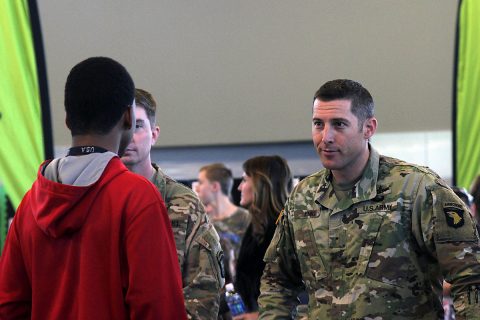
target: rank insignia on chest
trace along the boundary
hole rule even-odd
[[[464,224],[464,212],[463,208],[459,208],[458,206],[444,206],[443,210],[445,214],[447,225],[454,228],[459,228],[463,226]]]
[[[329,187],[328,184],[324,183],[319,187],[318,192],[323,192],[327,191]]]

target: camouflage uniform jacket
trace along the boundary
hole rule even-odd
[[[154,164],[155,171],[152,181],[160,192],[164,200],[171,223],[176,245],[178,258],[182,274],[183,290],[187,313],[190,319],[216,319],[219,310],[220,290],[224,284],[223,265],[222,267],[223,252],[220,246],[219,237],[213,226],[209,221],[203,206],[198,198],[192,190],[166,175]]]
[[[220,238],[221,245],[224,252],[224,256],[225,278],[226,282],[233,282],[235,278],[236,263],[240,249],[243,237],[247,229],[250,222],[250,214],[245,208],[238,207],[236,211],[229,217],[223,220],[212,221],[213,224]]]
[[[441,288],[443,278],[452,284],[452,291],[458,319],[480,319],[479,291],[480,287],[480,252],[478,235],[472,218],[464,204],[436,174],[427,168],[409,164],[396,159],[381,156],[371,147],[369,163],[352,191],[353,196],[338,202],[332,187],[331,171],[324,169],[300,182],[289,197],[272,241],[265,255],[266,264],[261,285],[261,295],[259,299],[261,319],[287,319],[295,306],[295,297],[299,290],[306,289],[309,296],[308,319],[442,319]]]

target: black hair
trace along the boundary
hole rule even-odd
[[[65,87],[65,100],[66,122],[73,136],[87,134],[106,134],[116,125],[127,108],[133,103],[135,88],[134,83],[130,75],[123,65],[112,59],[107,57],[94,57],[84,60],[73,67],[68,76]]]
[[[313,101],[317,99],[323,101],[328,102],[333,100],[342,99],[351,100],[351,112],[357,117],[359,124],[363,124],[365,120],[374,116],[374,104],[373,99],[369,91],[356,81],[345,79],[338,79],[336,80],[328,81],[318,89],[314,96]]]
[[[479,175],[475,177],[475,178],[470,189],[470,194],[473,196],[475,205],[479,208],[477,209],[480,210],[480,175]]]

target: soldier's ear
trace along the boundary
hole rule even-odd
[[[221,188],[220,183],[218,181],[214,181],[212,184],[212,187],[213,191],[218,192]]]
[[[126,110],[124,111],[123,120],[123,127],[127,130],[129,130],[133,127],[131,126],[135,126],[135,117],[134,108],[131,106],[127,106]]]
[[[156,145],[155,144],[160,134],[160,127],[158,126],[154,126],[156,127],[152,128],[152,145]]]
[[[367,140],[371,138],[374,134],[376,132],[377,124],[377,120],[375,117],[371,117],[371,118],[366,119],[363,124],[363,130],[364,138]]]

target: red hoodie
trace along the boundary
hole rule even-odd
[[[145,179],[128,171],[117,156],[110,160],[97,182],[86,186],[75,186],[58,183],[45,178],[41,172],[46,163],[42,164],[35,182],[20,204],[10,228],[0,262],[0,319],[177,319],[186,319],[180,273],[171,227],[163,202],[155,187]]]

